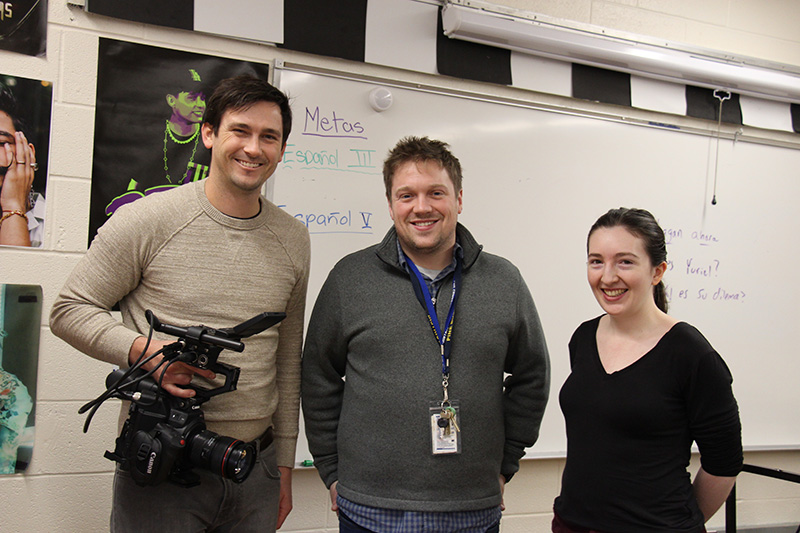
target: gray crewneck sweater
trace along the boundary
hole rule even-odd
[[[298,425],[300,362],[305,302],[310,257],[308,232],[304,225],[262,197],[260,215],[250,219],[235,219],[222,213],[209,204],[202,181],[152,195],[120,208],[101,228],[87,253],[76,266],[54,304],[50,321],[53,332],[79,350],[101,360],[127,368],[127,356],[134,339],[149,332],[144,310],[151,309],[162,322],[182,326],[203,325],[220,328],[233,326],[265,311],[285,311],[288,317],[276,327],[243,340],[247,348],[241,353],[224,350],[219,360],[242,368],[237,390],[214,397],[203,406],[209,430],[248,441],[262,434],[267,427],[273,424],[279,465],[293,467]],[[119,301],[122,318],[121,323],[109,310]],[[101,392],[103,383],[85,383],[89,390]],[[175,339],[156,332],[154,338]],[[128,416],[124,406],[120,417]]]
[[[536,441],[549,390],[549,363],[545,341],[533,300],[517,268],[506,260],[484,252],[461,224],[456,231],[464,252],[463,283],[455,312],[449,393],[461,406],[462,451],[459,455],[433,456],[431,450],[429,405],[442,399],[441,352],[406,271],[399,265],[394,228],[380,244],[347,256],[333,268],[319,295],[310,322],[303,357],[303,408],[310,451],[326,487],[336,481],[339,494],[353,502],[381,508],[427,511],[459,511],[489,508],[500,504],[499,474],[510,478],[517,470],[520,457]],[[450,301],[451,283],[445,279],[436,302],[440,322],[444,321]]]

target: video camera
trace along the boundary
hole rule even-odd
[[[232,328],[214,329],[204,326],[180,327],[161,323],[149,309],[145,315],[153,330],[175,336],[178,340],[144,360],[146,348],[137,362],[126,370],[120,369],[111,372],[106,380],[107,390],[99,397],[81,408],[80,414],[92,407],[84,428],[86,432],[94,413],[105,400],[112,397],[130,401],[129,418],[125,421],[113,452],[107,451],[104,457],[120,463],[122,469],[129,471],[135,482],[141,486],[154,485],[166,480],[188,488],[199,484],[198,476],[190,470],[194,467],[203,468],[240,484],[246,479],[255,465],[258,443],[243,441],[207,430],[201,404],[219,394],[236,390],[240,368],[217,361],[223,348],[241,353],[246,346],[239,340],[265,330],[286,318],[284,313],[263,313]],[[199,368],[208,369],[225,378],[224,384],[212,389],[190,386],[196,393],[192,398],[179,398],[168,393],[150,376],[163,365],[169,365],[178,361]],[[158,354],[164,357],[155,369],[146,372],[141,367]]]

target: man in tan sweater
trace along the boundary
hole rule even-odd
[[[241,485],[200,468],[201,485],[183,489],[169,483],[144,487],[135,484],[127,471],[116,469],[111,531],[193,531],[206,530],[269,531],[281,525],[291,509],[291,477],[298,427],[301,343],[310,257],[308,232],[304,225],[259,194],[281,159],[291,127],[291,113],[286,95],[267,83],[252,77],[241,76],[222,81],[208,101],[202,132],[203,143],[213,152],[208,179],[146,197],[117,211],[101,228],[86,255],[72,272],[54,305],[50,321],[52,331],[79,350],[95,358],[126,368],[138,359],[144,347],[149,326],[144,313],[149,308],[164,323],[186,326],[230,327],[265,311],[284,311],[288,316],[277,326],[245,339],[246,349],[240,354],[223,350],[220,361],[242,368],[237,390],[216,396],[202,406],[209,431],[260,444],[259,464]],[[176,397],[190,397],[196,393],[184,385],[213,378],[212,373],[179,362],[157,370],[156,379],[163,373],[163,388]],[[148,356],[176,339],[156,334],[147,352]],[[122,315],[121,324],[109,312],[118,301]],[[156,366],[158,357],[144,368]]]

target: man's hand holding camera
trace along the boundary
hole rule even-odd
[[[214,379],[216,375],[213,371],[196,367],[177,361],[170,364],[162,363],[163,355],[158,355],[141,367],[145,370],[149,370],[161,364],[160,368],[153,373],[153,378],[170,394],[177,397],[186,398],[193,397],[196,393],[193,389],[187,388],[195,374],[208,379]],[[132,345],[128,356],[129,362],[132,366],[141,356],[147,342],[147,337],[138,337]],[[142,358],[144,360],[173,342],[152,339],[146,353]]]
[[[106,379],[107,390],[97,398],[81,407],[79,414],[91,409],[85,425],[86,430],[93,414],[106,399],[115,398],[130,401],[129,416],[123,425],[114,450],[105,452],[105,457],[119,463],[121,469],[130,472],[134,482],[141,486],[153,486],[167,480],[185,488],[195,486],[201,482],[199,476],[190,470],[196,467],[215,473],[236,483],[243,483],[252,471],[258,456],[259,440],[246,442],[208,430],[200,405],[216,395],[236,390],[240,368],[216,361],[223,348],[242,353],[246,347],[239,339],[256,334],[285,319],[285,313],[262,313],[232,328],[216,329],[200,326],[183,327],[162,323],[149,309],[146,314],[152,330],[178,337],[177,341],[155,340],[137,336],[129,350],[130,369],[115,369]],[[217,375],[225,377],[225,383],[213,389],[192,388],[190,384],[195,374],[211,380]],[[287,513],[292,501],[281,499],[282,507]]]

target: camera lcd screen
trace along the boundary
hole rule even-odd
[[[248,337],[265,330],[273,326],[278,323],[286,317],[285,312],[264,312],[232,328],[233,334],[241,338]]]

